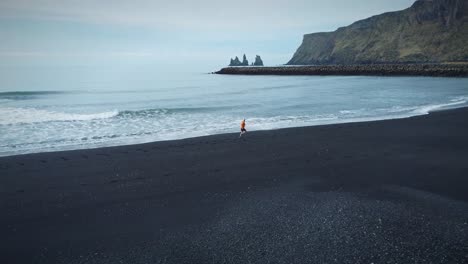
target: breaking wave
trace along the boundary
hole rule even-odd
[[[117,110],[106,112],[87,114],[77,114],[71,113],[57,112],[33,108],[19,108],[8,107],[4,108],[0,108],[0,125],[6,125],[24,123],[36,123],[56,121],[83,121],[97,119],[103,119],[115,117],[119,114]]]
[[[40,96],[58,94],[62,94],[65,92],[57,91],[13,91],[9,92],[0,92],[0,100],[26,100],[35,98]]]
[[[228,106],[222,107],[196,107],[174,108],[158,108],[138,110],[127,110],[119,112],[118,117],[147,117],[164,115],[182,113],[206,113],[213,112],[219,110],[227,110],[237,108],[234,106]]]

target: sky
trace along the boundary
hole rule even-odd
[[[385,12],[400,10],[409,7],[415,0],[238,0],[234,1],[212,0],[189,1],[185,0],[160,1],[137,0],[0,0],[0,67],[26,66],[39,67],[54,65],[63,66],[121,64],[151,64],[170,67],[186,67],[203,70],[214,70],[228,63],[230,58],[246,54],[251,61],[257,54],[261,55],[266,65],[279,65],[287,62],[301,43],[303,35],[307,33],[330,31],[367,17]]]

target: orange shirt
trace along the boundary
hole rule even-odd
[[[245,121],[242,121],[241,124],[241,128],[244,129],[245,129]]]

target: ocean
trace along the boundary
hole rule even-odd
[[[127,72],[99,72],[82,68],[74,70],[32,70],[21,77],[2,69],[0,85],[0,156],[53,151],[91,148],[178,139],[224,133],[238,132],[240,121],[245,117],[248,131],[372,120],[400,118],[427,114],[432,110],[468,106],[468,78],[391,77],[283,76],[225,76],[198,72],[170,73],[159,73],[155,70]]]

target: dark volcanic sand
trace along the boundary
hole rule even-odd
[[[39,154],[0,158],[0,226],[1,242],[0,263],[335,263],[468,263],[468,108],[434,113],[427,116],[396,120],[288,129],[248,133],[245,138],[239,139],[236,133],[175,141],[99,149]]]

